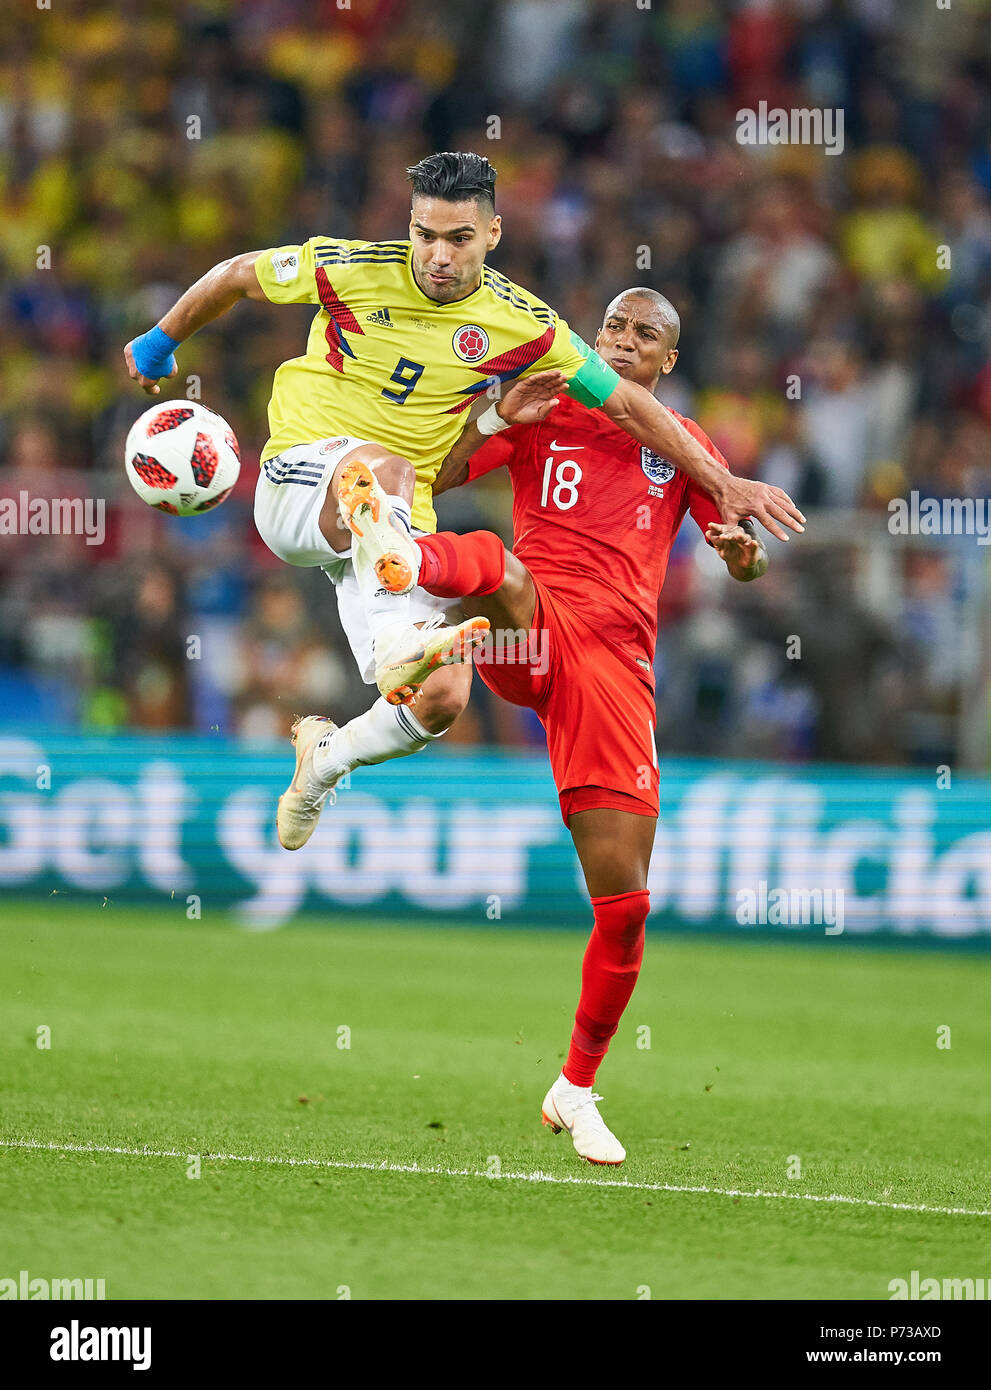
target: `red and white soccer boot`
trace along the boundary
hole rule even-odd
[[[626,1150],[608,1128],[599,1113],[595,1102],[603,1099],[602,1095],[593,1094],[593,1089],[575,1086],[566,1079],[562,1073],[547,1093],[542,1106],[542,1123],[557,1133],[564,1129],[571,1135],[575,1149],[579,1156],[594,1164],[617,1166],[625,1160]]]
[[[277,830],[280,843],[287,850],[297,850],[307,842],[316,827],[321,811],[329,798],[332,805],[336,800],[335,781],[326,782],[317,777],[313,767],[314,752],[321,739],[335,732],[338,726],[327,717],[309,716],[298,719],[293,725],[291,738],[296,750],[296,766],[293,780],[286,792],[279,798],[277,810]]]
[[[409,593],[415,586],[420,560],[419,551],[402,520],[396,516],[386,494],[369,464],[351,460],[343,469],[338,488],[338,501],[341,518],[352,534],[356,568],[359,561],[370,566],[384,589],[399,596]]]

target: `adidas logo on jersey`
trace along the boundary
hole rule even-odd
[[[382,326],[392,327],[395,326],[390,316],[389,310],[385,307],[365,316],[367,321]]]

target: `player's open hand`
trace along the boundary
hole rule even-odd
[[[124,356],[130,378],[138,383],[144,392],[149,395],[159,395],[161,388],[157,383],[159,378],[150,378],[141,374],[135,364],[132,348],[135,340],[131,340],[124,348]],[[173,377],[178,373],[178,364],[173,360],[171,369],[167,374],[165,379]]]
[[[559,402],[559,394],[566,388],[569,379],[558,369],[551,369],[534,374],[514,383],[496,404],[498,416],[511,424],[538,424]]]
[[[734,524],[747,517],[756,519],[773,535],[784,542],[789,539],[784,527],[799,534],[803,533],[806,519],[791,498],[781,488],[764,483],[727,474],[717,501],[724,522]]]

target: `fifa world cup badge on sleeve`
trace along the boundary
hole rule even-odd
[[[291,253],[275,254],[270,258],[276,282],[282,284],[298,278],[299,270],[299,260],[298,253]]]

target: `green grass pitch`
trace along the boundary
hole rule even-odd
[[[104,1277],[108,1298],[333,1298],[388,1299],[885,1298],[894,1277],[991,1277],[991,1216],[900,1210],[888,1203],[985,1211],[991,1207],[988,957],[887,951],[836,938],[814,944],[650,936],[639,986],[599,1078],[604,1115],[630,1151],[622,1169],[591,1168],[539,1123],[540,1100],[561,1065],[574,1008],[584,934],[329,920],[256,935],[225,921],[186,922],[182,907],[78,906],[54,899],[2,907],[3,1020],[0,1056],[0,1277]],[[244,1162],[207,1154],[318,1160],[312,1164]],[[847,1195],[854,1205],[793,1200],[795,1194]],[[71,1145],[146,1150],[147,1154],[63,1151]],[[201,1155],[200,1177],[188,1177],[190,1155]],[[951,1028],[949,1049],[935,1045],[942,1026]],[[534,1172],[573,1182],[525,1181]],[[9,1146],[34,1140],[53,1149]]]

